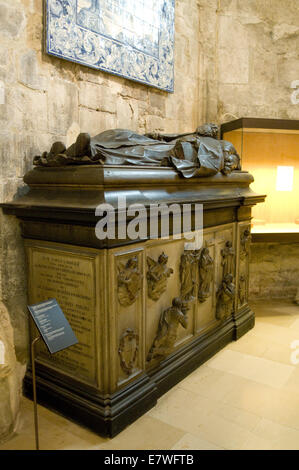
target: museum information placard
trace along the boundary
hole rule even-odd
[[[79,343],[69,323],[63,313],[56,299],[51,299],[34,305],[28,306],[28,308],[35,323],[50,353],[52,354],[56,353],[73,345]]]

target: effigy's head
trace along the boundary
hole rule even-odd
[[[234,170],[239,170],[241,169],[240,158],[233,144],[230,142],[223,140],[220,141],[222,147],[224,158],[224,167],[222,171],[222,173],[227,174],[225,175],[229,174]]]
[[[221,140],[220,142],[224,153],[228,154],[229,155],[233,154],[234,155],[238,155],[238,154],[234,146],[231,142],[225,140]]]
[[[230,174],[232,171],[241,169],[240,164],[240,160],[238,156],[239,155],[228,154],[230,155],[225,156],[224,159],[224,166],[222,172],[223,173],[226,175]]]

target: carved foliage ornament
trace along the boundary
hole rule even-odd
[[[179,298],[174,298],[171,307],[163,311],[159,322],[158,331],[152,346],[148,354],[147,359],[148,362],[154,359],[162,359],[172,352],[176,341],[179,325],[186,329],[188,324],[187,309],[188,311],[188,303]]]
[[[171,275],[174,269],[167,267],[168,257],[163,251],[157,261],[156,261],[149,257],[147,257],[148,272],[147,273],[148,291],[148,295],[152,300],[157,301],[165,291],[167,286],[167,280]]]
[[[124,372],[128,375],[132,374],[136,361],[139,345],[139,337],[132,329],[128,328],[121,337],[118,351],[120,358],[120,364]]]
[[[124,306],[129,306],[133,304],[137,298],[141,288],[142,275],[138,268],[138,257],[133,257],[128,260],[126,264],[119,262],[118,266],[118,271],[119,271],[117,280],[118,286],[118,299],[120,304]]]

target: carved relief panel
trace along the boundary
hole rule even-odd
[[[236,224],[231,224],[217,231],[216,238],[217,242],[217,273],[215,297],[216,303],[215,316],[216,320],[221,321],[225,320],[233,314],[235,303],[235,294],[236,288],[235,284],[236,274],[236,249],[235,234]]]
[[[139,336],[131,328],[127,328],[121,337],[118,351],[120,358],[120,364],[123,370],[127,375],[131,375],[135,366],[136,362],[139,345]]]
[[[177,338],[179,326],[180,326],[186,329],[188,324],[187,310],[189,309],[188,302],[178,298],[174,298],[172,301],[172,306],[163,311],[161,315],[156,336],[147,357],[147,361],[150,362],[155,359],[161,360],[163,359],[173,352]]]
[[[228,224],[218,227],[204,230],[204,243],[200,253],[198,265],[199,280],[198,291],[198,299],[196,319],[196,329],[197,333],[204,332],[212,328],[221,320],[228,317],[233,311],[235,292],[235,242],[235,224]]]
[[[157,301],[166,290],[168,278],[173,274],[173,269],[167,266],[168,257],[163,251],[156,262],[151,257],[147,256],[147,263],[148,267],[147,276],[148,291],[148,295],[152,300]]]
[[[211,296],[212,292],[212,284],[214,277],[214,261],[211,256],[209,250],[206,246],[201,249],[199,260],[199,280],[198,299],[200,302],[204,302]]]
[[[231,315],[233,311],[235,292],[235,287],[232,274],[228,273],[224,276],[219,288],[217,292],[216,317],[219,320],[224,320]]]
[[[149,240],[146,244],[133,246],[125,252],[118,249],[114,250],[115,302],[115,326],[116,330],[115,351],[117,386],[121,387],[147,367],[151,368],[171,354],[193,337],[214,327],[232,314],[237,294],[235,285],[236,269],[235,263],[236,259],[236,223],[205,229],[202,249],[192,251],[184,250],[184,240]],[[242,279],[238,285],[240,300],[244,297],[244,283]],[[247,247],[246,232],[244,238],[244,246]],[[111,279],[110,284],[112,289],[113,283]]]
[[[243,260],[247,257],[249,256],[251,239],[250,227],[248,227],[244,229],[241,229],[240,240],[240,259]]]
[[[128,306],[133,304],[139,294],[141,288],[142,274],[139,269],[138,264],[138,259],[135,257],[131,257],[126,263],[122,263],[121,261],[117,264],[118,272],[117,284],[118,288],[118,299],[120,304],[124,306]]]
[[[147,367],[151,366],[151,358],[152,353],[157,361],[159,353],[155,352],[158,348],[157,344],[161,341],[160,350],[165,349],[167,343],[169,347],[169,351],[174,349],[180,345],[191,339],[194,333],[194,301],[196,297],[196,287],[193,292],[194,282],[190,288],[189,283],[192,280],[194,271],[196,279],[198,278],[197,271],[199,267],[191,262],[191,271],[190,273],[188,262],[185,263],[185,270],[182,275],[182,259],[188,261],[184,256],[188,252],[184,252],[184,240],[168,240],[151,240],[147,242],[146,257],[146,266],[147,294],[145,299],[146,307],[146,353]],[[185,328],[178,326],[176,335],[172,334],[174,328],[172,324],[170,329],[172,340],[169,340],[168,333],[164,336],[167,319],[171,318],[170,311],[173,299],[179,298],[183,304],[183,308],[186,309],[185,300],[190,304],[188,307],[188,321]],[[161,318],[164,312],[169,312],[164,317],[164,323]],[[159,334],[158,333],[161,323],[162,322],[164,326]],[[181,297],[183,292],[185,295],[185,299]],[[186,282],[182,284],[182,279]]]
[[[234,277],[235,269],[235,251],[232,245],[232,241],[230,240],[226,240],[224,248],[221,249],[221,257],[222,275],[224,279],[227,274],[231,274],[233,278]]]
[[[216,296],[216,318],[219,320],[224,320],[232,314],[234,305],[235,295],[235,283],[234,279],[235,273],[235,250],[233,244],[231,240],[227,240],[224,246],[220,252],[221,256],[222,278],[221,282],[218,288]]]
[[[133,245],[128,249],[117,249],[109,250],[108,265],[109,274],[108,283],[109,288],[108,295],[110,308],[113,307],[113,312],[109,312],[109,322],[110,334],[109,343],[113,366],[109,372],[110,384],[111,389],[113,390],[124,385],[144,369],[144,329],[143,324],[145,312],[144,307],[145,278],[144,267],[145,256],[144,255],[144,247]]]
[[[200,250],[195,250],[193,251],[189,250],[185,250],[181,256],[180,267],[180,272],[181,294],[181,298],[186,301],[191,301],[195,300],[197,294],[198,282],[198,277],[197,273],[198,267],[198,263],[200,255]]]
[[[247,221],[244,223],[239,223],[237,232],[238,246],[239,255],[238,276],[238,283],[236,293],[236,301],[238,308],[242,307],[244,305],[248,302],[249,276],[249,269],[250,247],[251,239],[250,226]]]
[[[197,333],[201,333],[216,323],[215,316],[215,292],[216,270],[216,258],[215,229],[205,229],[203,237],[203,245],[199,253],[197,268],[198,278],[196,301],[196,307],[195,330]]]

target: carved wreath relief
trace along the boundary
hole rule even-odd
[[[132,329],[128,328],[121,337],[118,351],[120,358],[120,364],[124,372],[128,375],[132,374],[135,364],[137,356],[139,345],[139,337]]]
[[[206,301],[211,294],[211,284],[213,280],[214,266],[214,262],[210,255],[208,247],[203,247],[200,254],[199,265],[199,283],[198,298],[200,302]]]
[[[148,272],[147,273],[148,291],[148,295],[152,300],[157,301],[166,290],[167,284],[167,280],[173,273],[173,269],[167,266],[168,256],[163,252],[156,261],[149,257],[147,257]]]
[[[158,331],[152,346],[148,354],[147,361],[149,362],[154,359],[163,359],[173,350],[177,337],[179,325],[186,329],[188,322],[187,312],[188,310],[188,303],[179,298],[174,298],[171,307],[163,311],[159,322]]]
[[[118,269],[119,272],[117,281],[118,283],[118,299],[120,304],[124,306],[129,306],[133,304],[137,298],[141,288],[142,275],[138,268],[138,257],[133,257],[128,260],[126,264],[119,262]]]

